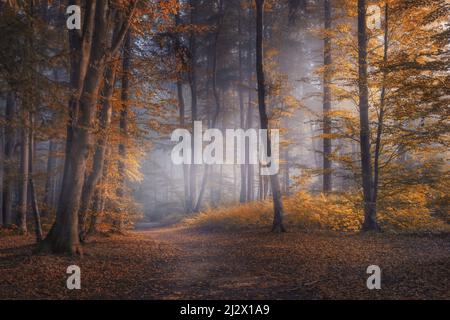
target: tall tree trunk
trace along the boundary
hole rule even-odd
[[[102,108],[100,112],[100,133],[93,159],[93,167],[84,184],[81,200],[81,204],[79,212],[79,218],[80,240],[83,242],[86,234],[86,223],[88,211],[90,208],[95,189],[103,173],[103,168],[105,160],[108,138],[108,130],[110,126],[112,117],[112,99],[114,91],[117,63],[116,61],[107,68],[105,75],[104,86],[102,94]]]
[[[261,129],[268,129],[268,118],[266,110],[265,95],[265,84],[263,64],[263,14],[264,0],[255,0],[256,2],[256,66],[258,90],[258,100],[260,119],[260,123]],[[285,230],[283,223],[283,205],[282,203],[280,186],[278,174],[274,174],[270,176],[272,191],[274,210],[274,215],[272,231],[277,232],[284,232]],[[269,132],[267,132],[267,155],[271,157],[271,141]]]
[[[61,192],[57,211],[56,220],[49,233],[41,245],[42,250],[49,249],[54,252],[58,252],[74,254],[81,253],[78,230],[78,213],[86,169],[87,160],[92,141],[92,130],[94,126],[97,104],[97,100],[103,74],[106,63],[110,57],[115,55],[122,44],[126,33],[129,28],[136,2],[132,3],[129,14],[123,23],[119,35],[112,43],[111,48],[107,48],[109,31],[107,27],[109,14],[108,1],[104,0],[88,0],[84,9],[85,14],[84,19],[85,27],[82,35],[77,30],[68,32],[71,48],[75,57],[71,66],[76,69],[71,70],[71,85],[75,85],[75,93],[71,100],[70,108],[71,122],[69,122],[66,143],[66,158]],[[85,47],[89,53],[89,57],[85,56]],[[78,0],[73,4],[79,4]]]
[[[98,227],[97,229],[99,218],[103,211],[102,208],[102,199],[103,193],[102,188],[98,187],[97,188],[94,195],[93,204],[93,213],[90,221],[89,228],[87,234],[87,236],[94,234],[98,232]]]
[[[64,167],[55,223],[41,245],[41,249],[55,252],[75,254],[82,254],[78,234],[78,211],[86,164],[90,134],[91,116],[93,112],[88,106],[87,99],[92,99],[93,91],[95,87],[95,79],[87,86],[88,92],[83,96],[84,85],[88,70],[94,33],[97,11],[97,0],[87,0],[84,17],[84,31],[82,36],[77,29],[69,30],[70,62],[70,84],[72,92],[69,102],[69,121],[67,127]],[[81,5],[81,0],[71,0],[68,5]],[[80,100],[85,99],[82,107]]]
[[[188,75],[191,94],[191,112],[192,132],[194,132],[194,122],[198,120],[197,117],[197,89],[196,66],[196,35],[192,32],[190,36],[189,46],[190,58],[190,69]],[[197,194],[196,190],[196,186],[197,166],[194,162],[194,154],[192,151],[192,159],[190,167],[190,202],[190,207],[189,211],[192,212],[196,203]],[[190,23],[195,25],[196,21],[197,0],[190,0],[190,5],[191,9],[190,14]],[[194,139],[192,139],[192,150],[194,150]]]
[[[185,103],[183,91],[183,77],[186,66],[184,53],[181,42],[180,35],[177,35],[176,40],[176,47],[177,63],[181,64],[181,69],[177,76],[177,95],[179,111],[179,119],[180,127],[183,128],[185,127]],[[185,214],[189,212],[191,207],[190,200],[189,177],[189,165],[183,164],[182,168],[183,172],[184,194],[184,206]],[[178,12],[175,18],[175,22],[177,26],[181,24],[180,17],[180,13]]]
[[[249,147],[250,146],[246,145],[246,154],[248,158],[247,171],[247,190],[246,194],[247,198],[246,200],[249,201],[253,201],[254,199],[254,165],[249,163],[250,156],[249,153]],[[246,126],[247,128],[251,128],[253,124],[252,122],[253,114],[253,107],[250,105],[252,104],[251,99],[251,95],[250,88],[249,93],[249,100],[248,105]]]
[[[55,154],[57,150],[57,144],[54,139],[50,139],[49,144],[49,148],[47,162],[45,192],[44,200],[45,208],[43,211],[43,216],[48,214],[48,212],[52,209],[54,205],[55,191],[55,186],[56,182],[55,180],[56,158]]]
[[[367,43],[366,20],[366,0],[358,0],[358,61],[359,77],[358,81],[359,87],[360,131],[361,164],[362,176],[363,197],[364,205],[364,222],[362,228],[363,231],[374,230],[380,230],[376,220],[376,212],[372,200],[372,172],[370,142],[370,129],[369,116],[368,93],[367,64]]]
[[[215,127],[221,107],[219,94],[217,86],[217,65],[218,55],[217,48],[220,32],[221,31],[223,2],[220,0],[219,3],[219,12],[217,18],[216,30],[213,45],[213,50],[212,73],[212,83],[215,106],[214,114],[213,114],[211,122],[211,127]],[[205,164],[205,168],[201,185],[198,198],[195,204],[193,211],[198,212],[200,211],[208,178],[209,176],[210,166]]]
[[[239,74],[238,94],[239,98],[240,118],[240,125],[241,129],[246,129],[245,116],[244,104],[243,89],[243,70],[242,62],[243,64],[242,49],[242,37],[241,16],[241,12],[242,8],[240,6],[239,10],[238,25],[238,33],[239,37],[238,44]],[[244,204],[247,200],[247,176],[246,178],[248,163],[248,159],[250,158],[248,154],[248,149],[245,145],[245,163],[240,165],[240,202]]]
[[[107,147],[106,156],[105,161],[103,166],[103,170],[101,180],[97,185],[94,196],[92,208],[93,209],[93,213],[91,218],[89,227],[88,232],[85,238],[86,241],[87,236],[92,235],[98,232],[98,225],[101,218],[103,214],[105,203],[105,189],[101,182],[107,180],[109,162],[108,159],[111,152],[111,147]]]
[[[32,207],[35,224],[35,230],[36,242],[41,242],[43,238],[43,234],[42,229],[39,209],[38,205],[38,201],[33,177],[33,164],[35,151],[34,150],[34,134],[35,120],[35,116],[34,112],[29,112],[29,122],[30,126],[29,135],[29,161],[28,172],[30,192],[31,207]]]
[[[183,93],[183,85],[181,79],[177,79],[177,91],[179,111],[179,115],[180,119],[179,122],[181,127],[184,128],[185,124],[185,105]],[[189,199],[190,198],[189,191],[189,165],[183,164],[182,168],[183,170],[183,174],[184,196],[184,203],[185,213],[189,212],[191,207]]]
[[[324,39],[324,64],[323,87],[323,132],[324,136],[323,141],[323,192],[328,193],[332,191],[332,164],[330,159],[332,146],[332,142],[330,137],[331,131],[331,120],[329,115],[331,108],[331,92],[330,88],[331,74],[331,64],[332,60],[331,53],[331,39],[328,33],[331,31],[331,7],[330,0],[324,0],[324,9],[325,31],[327,33]]]
[[[385,109],[385,100],[386,84],[387,70],[388,48],[389,45],[388,40],[388,31],[389,23],[388,25],[389,11],[388,4],[386,1],[385,6],[385,12],[384,19],[385,23],[384,28],[384,44],[383,67],[382,84],[380,96],[380,107],[378,117],[378,122],[376,140],[374,160],[374,176],[373,189],[372,200],[375,210],[376,210],[378,194],[379,182],[379,176],[380,170],[379,159],[381,151],[381,141],[383,129],[383,125]]]
[[[9,91],[7,95],[5,115],[5,130],[4,137],[5,135],[4,150],[4,171],[3,175],[2,218],[3,226],[7,227],[11,225],[12,221],[12,178],[13,164],[12,164],[14,152],[15,139],[15,135],[13,123],[15,118],[16,110],[16,97],[15,92]]]
[[[20,176],[19,185],[19,191],[18,216],[18,226],[21,232],[25,234],[27,233],[27,215],[28,193],[29,158],[30,143],[29,136],[29,111],[27,110],[25,105],[23,105],[22,116],[21,140],[20,149],[20,159],[19,178]]]
[[[289,146],[288,144],[285,148],[284,157],[285,161],[284,180],[284,184],[285,188],[284,193],[285,195],[289,195],[290,183],[290,178],[289,173],[290,167],[289,150]]]
[[[253,19],[252,10],[253,9],[249,8],[248,19],[248,29],[247,68],[247,73],[248,97],[247,109],[246,122],[246,128],[253,128],[253,110],[252,101],[253,93],[254,89],[252,81],[253,68],[252,65],[253,61],[252,56],[252,43],[253,25],[252,23]],[[247,170],[247,201],[254,201],[254,172],[255,168],[254,164],[250,164],[248,161]],[[246,154],[250,160],[249,148],[246,144]]]
[[[123,52],[122,70],[121,89],[121,101],[120,124],[120,131],[123,139],[128,138],[128,117],[129,99],[130,83],[131,61],[131,35],[129,32],[125,41]],[[125,193],[125,182],[126,178],[125,171],[125,159],[127,154],[125,142],[121,142],[119,145],[119,154],[120,158],[118,166],[119,176],[120,176],[119,187],[117,190],[117,195],[120,199],[124,197]],[[122,231],[123,227],[123,216],[124,212],[120,209],[119,216],[114,225],[117,231]]]

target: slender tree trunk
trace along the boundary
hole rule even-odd
[[[13,123],[15,118],[16,110],[16,96],[13,91],[9,91],[7,95],[5,117],[5,130],[4,137],[5,135],[4,150],[4,171],[3,175],[2,218],[3,226],[8,227],[12,224],[12,178],[13,164],[12,164],[14,152],[15,139],[15,135]]]
[[[105,188],[101,183],[107,179],[109,163],[108,158],[111,152],[111,147],[108,147],[106,153],[107,153],[103,167],[103,170],[101,180],[97,185],[94,196],[92,208],[93,209],[93,213],[91,218],[89,227],[87,235],[85,237],[85,241],[89,235],[92,235],[98,232],[98,228],[97,227],[101,218],[103,214],[105,203]]]
[[[268,129],[268,117],[266,112],[265,95],[265,84],[263,64],[263,14],[264,0],[256,0],[256,6],[256,66],[258,90],[258,100],[260,119],[260,123],[261,129]],[[274,215],[272,231],[277,232],[284,232],[285,230],[283,223],[283,205],[282,203],[280,186],[278,174],[274,174],[270,176],[273,199],[274,211]],[[271,155],[271,145],[270,134],[267,132],[267,153],[270,158]]]
[[[242,39],[241,16],[241,12],[242,8],[239,8],[238,27],[238,32],[239,36],[238,45],[239,75],[238,94],[239,98],[240,118],[240,125],[241,129],[246,129],[245,116],[244,104],[243,89],[243,68],[242,64],[243,60],[242,53]],[[245,145],[245,163],[240,165],[240,202],[244,204],[247,200],[247,176],[246,178],[248,163],[248,159],[250,158],[248,154],[248,149]]]
[[[219,13],[217,19],[217,24],[215,36],[213,44],[213,50],[212,73],[212,83],[215,106],[214,114],[213,114],[211,122],[211,127],[215,127],[221,108],[220,99],[217,86],[217,64],[218,56],[217,47],[221,28],[222,20],[222,8],[223,2],[219,0]],[[202,203],[207,182],[209,176],[210,166],[206,165],[200,189],[199,195],[193,210],[195,212],[199,212],[201,208]]]
[[[29,164],[28,170],[31,204],[33,212],[35,224],[35,230],[36,242],[41,242],[43,238],[43,234],[42,230],[40,214],[38,205],[38,201],[33,177],[33,164],[35,151],[34,150],[34,137],[35,117],[34,112],[29,112],[29,121],[30,125],[29,136],[29,161],[28,166]]]
[[[19,192],[18,215],[18,226],[21,232],[25,234],[27,233],[27,215],[28,193],[28,186],[29,164],[29,151],[31,147],[29,137],[29,112],[23,104],[22,116],[23,120],[23,125],[21,129],[20,161],[19,176],[20,177],[19,184]]]
[[[177,79],[177,91],[179,111],[180,123],[180,125],[183,129],[185,125],[185,105],[183,93],[183,85],[181,79]],[[189,165],[185,164],[182,166],[183,171],[184,193],[184,203],[185,213],[189,212],[189,208],[192,206],[189,203]]]
[[[122,86],[121,91],[121,97],[122,109],[120,115],[120,129],[123,140],[128,137],[128,119],[129,97],[130,83],[131,61],[131,34],[129,33],[126,38],[123,53],[122,73],[123,72],[121,83]],[[121,142],[119,145],[119,153],[121,160],[120,159],[118,169],[120,177],[119,187],[117,190],[118,199],[123,198],[125,194],[124,191],[126,175],[125,174],[125,159],[127,153],[125,143]],[[120,209],[119,218],[115,223],[115,227],[118,231],[122,231],[123,227],[123,213]]]
[[[94,195],[93,204],[93,213],[90,222],[88,231],[87,236],[94,234],[98,232],[98,228],[97,227],[100,214],[102,214],[102,188],[97,188]]]
[[[250,146],[246,145],[246,152],[248,164],[247,165],[247,190],[246,194],[247,198],[247,201],[253,201],[254,199],[254,165],[249,163],[250,156],[249,153],[249,147]],[[249,92],[249,98],[247,114],[247,128],[251,128],[253,124],[252,125],[253,112],[253,108],[251,105],[251,92]]]
[[[284,191],[285,195],[289,195],[290,185],[290,178],[289,173],[290,167],[289,150],[289,146],[286,146],[284,155],[285,161],[284,180],[285,189]]]
[[[103,173],[103,169],[107,147],[108,137],[108,130],[110,126],[112,117],[112,100],[115,84],[115,77],[117,64],[115,61],[107,68],[104,82],[102,108],[100,114],[100,135],[98,139],[96,148],[93,159],[93,167],[84,184],[79,213],[79,218],[80,240],[83,242],[86,234],[86,223],[88,211],[90,209],[95,189]]]
[[[253,24],[252,26],[253,17],[251,8],[249,8],[248,21],[248,42],[247,65],[247,72],[248,80],[247,78],[248,92],[248,99],[246,121],[246,128],[253,128],[253,110],[252,101],[253,93],[254,89],[252,79],[253,70],[252,63],[253,65],[252,52],[252,36]],[[254,201],[254,172],[255,168],[254,164],[248,163],[247,168],[248,169],[247,176],[247,201]],[[246,144],[246,154],[250,160],[249,148]]]
[[[328,193],[332,191],[332,164],[330,159],[332,146],[332,142],[330,137],[331,131],[331,120],[329,114],[331,107],[331,92],[330,88],[331,74],[331,64],[332,60],[331,53],[331,39],[328,33],[331,31],[331,7],[330,0],[324,0],[324,10],[325,30],[327,33],[324,40],[324,64],[323,87],[323,132],[324,136],[323,141],[323,192]]]
[[[50,139],[49,144],[49,148],[47,162],[46,176],[45,191],[45,195],[44,200],[45,208],[43,211],[43,216],[48,214],[49,210],[53,209],[54,204],[55,182],[56,157],[55,155],[57,148],[57,144],[54,139]]]
[[[182,69],[177,76],[177,93],[179,112],[179,122],[181,127],[184,128],[185,126],[185,103],[183,91],[183,76],[186,66],[184,54],[182,48],[180,36],[178,35],[176,38],[176,46],[178,63],[182,65],[181,67]],[[183,164],[182,168],[183,172],[184,192],[184,207],[185,213],[189,212],[192,205],[190,203],[189,175],[189,164]],[[176,25],[181,25],[180,17],[180,13],[178,12],[175,18]]]
[[[378,125],[377,130],[374,160],[374,183],[373,187],[372,202],[376,211],[377,200],[378,196],[379,180],[380,167],[379,163],[379,159],[381,151],[381,141],[383,129],[383,125],[385,109],[385,101],[386,83],[387,71],[388,47],[389,45],[388,40],[388,31],[389,23],[388,25],[389,11],[388,4],[386,1],[385,6],[385,15],[384,19],[385,23],[384,28],[384,46],[383,65],[382,86],[380,96],[380,108],[378,118]]]
[[[196,37],[194,33],[191,33],[190,38],[189,45],[190,59],[189,82],[191,94],[191,111],[192,133],[194,129],[194,122],[197,121],[197,89],[196,66]],[[194,155],[192,152],[192,161],[190,167],[190,179],[189,177],[190,185],[190,206],[189,211],[192,212],[196,203],[197,195],[196,189],[197,179],[196,180],[197,172],[197,166],[194,162]],[[190,0],[190,5],[191,9],[190,16],[190,20],[191,24],[195,24],[196,18],[197,0]],[[194,150],[194,139],[192,139],[192,150]]]
[[[359,94],[360,128],[361,167],[362,171],[362,180],[364,207],[364,222],[362,228],[363,231],[374,230],[380,230],[376,220],[376,212],[372,200],[372,172],[370,142],[370,129],[369,116],[368,93],[367,64],[367,44],[366,21],[366,0],[358,0],[358,56],[359,78]]]

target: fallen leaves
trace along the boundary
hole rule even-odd
[[[372,234],[364,235],[346,235],[334,232],[293,232],[275,235],[264,229],[248,231],[201,232],[197,229],[178,227],[156,229],[143,232],[133,232],[126,236],[98,237],[85,246],[85,255],[84,259],[61,256],[32,254],[32,237],[12,236],[2,236],[0,243],[0,299],[221,299],[409,299],[413,298],[450,299],[450,235],[429,236]],[[366,285],[366,267],[372,264],[379,265],[382,270],[382,290],[367,290]],[[81,267],[82,290],[69,291],[66,287],[66,267],[74,263]]]

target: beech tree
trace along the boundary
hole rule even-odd
[[[267,130],[269,129],[269,120],[267,114],[265,97],[266,99],[266,93],[264,73],[263,62],[263,22],[264,0],[256,0],[256,69],[258,89],[258,103],[260,119],[260,128]],[[270,184],[272,192],[274,211],[274,216],[272,230],[275,232],[286,232],[285,228],[283,224],[283,206],[281,196],[281,190],[278,175],[277,173],[270,175]],[[271,141],[269,131],[267,131],[267,155],[271,157]]]
[[[137,1],[128,2],[124,14],[109,6],[108,0],[87,0],[83,16],[84,25],[81,32],[76,29],[69,31],[69,37],[71,49],[71,83],[74,93],[70,102],[70,107],[71,118],[68,126],[66,146],[66,158],[62,186],[55,223],[42,244],[43,248],[47,247],[55,252],[82,253],[79,240],[78,213],[85,175],[87,159],[92,137],[91,129],[94,125],[96,106],[99,91],[104,70],[111,57],[114,57],[122,45],[135,13]],[[107,47],[109,31],[107,27],[112,21],[120,24],[119,30],[111,42],[111,46]],[[79,5],[78,0],[71,4]]]

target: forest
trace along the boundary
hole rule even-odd
[[[449,131],[450,127],[450,2],[441,0],[1,0],[0,13],[0,299],[450,299]],[[70,265],[80,266],[82,287],[71,290],[66,282]],[[369,265],[381,269],[381,285],[369,286]]]

